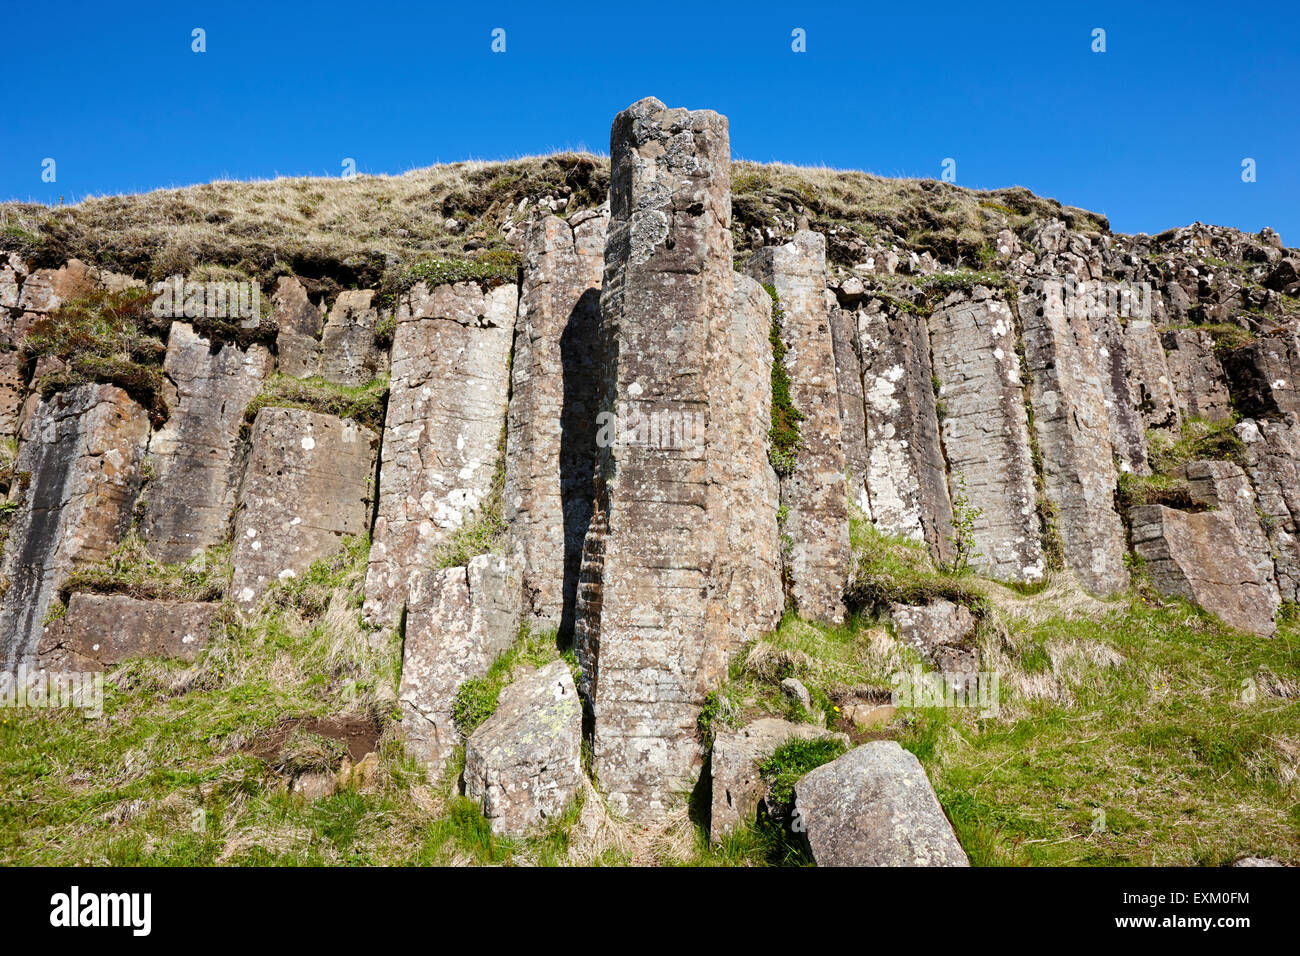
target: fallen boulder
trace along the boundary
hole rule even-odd
[[[556,661],[522,677],[502,690],[496,712],[469,737],[466,747],[465,792],[470,799],[480,802],[495,834],[521,836],[561,813],[577,794],[582,783],[581,752],[582,711],[575,685],[566,662]]]
[[[818,866],[966,866],[970,863],[942,810],[918,759],[894,741],[874,741],[853,749],[841,757],[808,773],[795,784],[795,807],[791,826],[803,835]]]

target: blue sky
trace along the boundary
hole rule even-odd
[[[350,156],[360,172],[392,172],[466,158],[503,158],[579,146],[607,151],[610,120],[619,109],[648,94],[675,105],[712,108],[729,115],[735,157],[866,169],[879,174],[939,177],[944,158],[955,158],[958,184],[983,188],[1015,185],[1108,215],[1116,230],[1155,232],[1199,219],[1254,231],[1271,224],[1289,245],[1300,245],[1300,127],[1293,104],[1300,79],[1300,9],[1294,4],[1143,3],[922,4],[710,3],[460,3],[308,3],[7,4],[3,17],[9,42],[0,61],[0,87],[9,92],[0,141],[0,199],[57,200],[207,181],[340,172]],[[191,29],[206,30],[207,53],[191,52]],[[791,52],[791,30],[806,30],[807,53]],[[491,31],[506,30],[506,53],[491,52]],[[1092,53],[1092,30],[1106,29],[1106,53]],[[42,161],[55,159],[57,182],[41,182]],[[1244,158],[1255,159],[1257,181],[1241,182]]]

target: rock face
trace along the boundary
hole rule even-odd
[[[967,607],[940,599],[925,605],[890,604],[890,614],[899,640],[916,650],[927,660],[944,672],[959,673],[971,673],[978,670],[978,651],[973,642],[976,620]]]
[[[1226,355],[1223,364],[1232,384],[1232,392],[1236,408],[1241,414],[1251,417],[1282,417],[1288,414],[1300,414],[1300,341],[1300,334],[1291,329],[1261,338]]]
[[[9,585],[0,604],[0,662],[10,667],[33,660],[42,631],[42,622],[56,593],[76,564],[101,560],[118,544],[128,527],[141,480],[141,464],[149,430],[148,413],[114,385],[84,386],[59,393],[39,402],[18,456],[15,473],[29,476],[6,543],[0,574]]]
[[[732,636],[746,621],[733,621],[726,598],[735,568],[746,566],[752,555],[730,553],[726,510],[734,462],[724,462],[713,450],[747,443],[723,431],[736,428],[727,383],[734,287],[730,222],[727,120],[715,113],[668,109],[656,100],[646,98],[617,116],[612,130],[611,219],[601,303],[601,411],[623,417],[607,442],[600,442],[594,512],[583,552],[574,643],[583,669],[582,691],[594,718],[593,765],[612,808],[636,820],[658,816],[692,781],[704,757],[695,733],[696,716],[707,692],[721,680]]]
[[[22,355],[16,351],[2,351],[0,355],[0,438],[10,438],[16,436],[24,398],[25,386]]]
[[[802,415],[801,442],[793,474],[781,481],[781,501],[787,510],[785,529],[793,542],[787,556],[790,587],[795,606],[803,617],[831,623],[841,623],[845,614],[843,592],[849,559],[848,520],[846,505],[845,467],[833,342],[825,292],[826,284],[825,237],[804,229],[789,244],[761,248],[748,265],[749,275],[774,288],[784,314],[780,333],[788,349],[784,360],[791,380],[790,399]]]
[[[1177,432],[1181,426],[1181,414],[1165,352],[1152,321],[1133,319],[1126,323],[1123,330],[1125,351],[1129,367],[1130,381],[1129,386],[1146,428],[1162,428]]]
[[[378,436],[368,428],[327,415],[297,409],[270,407],[259,410],[250,438],[252,450],[240,490],[234,530],[233,569],[230,593],[243,609],[252,608],[273,583],[301,576],[314,562],[337,552],[341,537],[364,534],[370,520]]]
[[[1142,396],[1133,390],[1137,382],[1128,353],[1121,310],[1107,308],[1089,312],[1087,319],[1093,346],[1092,352],[1102,392],[1110,442],[1120,471],[1141,475],[1149,474],[1148,449],[1145,434],[1146,424],[1141,410]]]
[[[1238,465],[1227,460],[1191,461],[1180,469],[1181,475],[1186,481],[1194,505],[1216,510],[1231,519],[1240,535],[1247,554],[1256,570],[1258,580],[1266,584],[1273,614],[1280,606],[1281,597],[1277,592],[1276,574],[1269,541],[1260,520],[1255,492],[1248,477]]]
[[[810,771],[795,784],[795,826],[804,828],[805,839],[818,866],[965,866],[970,865],[916,757],[893,741],[874,741],[853,749],[836,760]]]
[[[471,560],[468,566],[432,570],[413,592],[407,613],[403,668],[399,694],[408,749],[417,757],[438,769],[462,739],[452,719],[456,691],[465,680],[483,675],[497,655],[508,649],[519,634],[521,589],[520,567],[518,561],[495,555],[482,555]]]
[[[1281,600],[1295,602],[1300,600],[1300,485],[1300,423],[1292,416],[1281,422],[1244,420],[1235,430],[1245,445],[1247,467],[1256,492],[1259,515],[1263,516],[1270,547],[1263,555],[1271,553]]]
[[[956,499],[964,479],[970,509],[979,509],[973,527],[975,556],[971,565],[995,578],[1020,582],[1040,581],[1047,570],[1037,517],[1035,484],[1015,325],[1009,306],[991,290],[978,286],[970,296],[954,292],[935,311],[931,320],[934,368],[945,410],[941,431]]]
[[[828,303],[828,319],[831,330],[836,374],[836,387],[839,404],[842,445],[845,461],[848,499],[870,519],[871,513],[868,479],[869,464],[863,386],[863,372],[857,346],[857,318],[855,313]]]
[[[56,670],[98,670],[137,657],[164,657],[192,661],[209,641],[221,607],[215,603],[141,600],[124,595],[73,593],[64,616],[49,625],[40,643],[38,658],[41,665]]]
[[[277,368],[282,374],[303,378],[316,375],[320,369],[320,339],[323,328],[323,319],[319,309],[309,300],[306,290],[296,278],[285,276],[279,279],[271,298],[273,309],[272,318],[278,329],[276,338]]]
[[[378,310],[372,305],[374,290],[347,290],[341,292],[327,316],[321,343],[319,373],[327,382],[354,387],[364,385],[388,371],[388,357],[376,344],[376,329],[380,319]]]
[[[856,312],[856,338],[862,373],[868,467],[865,483],[868,506],[864,509],[880,532],[905,536],[928,544],[935,560],[946,561],[952,554],[952,511],[939,429],[930,342],[925,319],[902,308],[892,308],[877,297]]]
[[[735,732],[719,734],[714,743],[710,760],[711,796],[710,838],[714,843],[738,829],[755,821],[759,804],[766,793],[767,786],[760,772],[761,763],[787,741],[793,739],[809,740],[824,737],[838,736],[847,744],[848,738],[809,724],[798,724],[776,718],[762,718]]]
[[[1201,417],[1213,421],[1223,421],[1230,417],[1232,409],[1224,371],[1214,351],[1213,341],[1207,332],[1193,328],[1177,328],[1162,333],[1161,340],[1166,353],[1170,376],[1181,415]]]
[[[1135,507],[1131,515],[1133,549],[1144,559],[1153,583],[1162,593],[1181,597],[1215,613],[1232,626],[1267,636],[1275,631],[1273,615],[1278,603],[1276,589],[1263,577],[1231,515],[1216,511],[1188,513],[1157,505]]]
[[[245,409],[258,392],[273,363],[268,349],[255,345],[245,351],[232,344],[215,344],[196,334],[190,325],[178,322],[171,325],[164,368],[173,391],[169,395],[170,418],[150,439],[149,450],[153,471],[147,490],[143,533],[152,554],[165,564],[182,560],[228,539],[243,459],[240,434]]]
[[[556,661],[520,678],[502,690],[496,712],[470,736],[465,748],[465,796],[480,803],[494,833],[519,837],[559,815],[578,793],[582,783],[581,752],[582,709],[572,677],[565,662]]]
[[[1097,351],[1087,319],[1066,312],[1058,286],[1048,285],[1021,295],[1019,302],[1026,361],[1031,378],[1031,397],[1046,494],[1054,505],[1066,563],[1077,575],[1086,589],[1104,596],[1127,588],[1130,578],[1124,563],[1126,548],[1123,526],[1113,504],[1117,477],[1102,379],[1094,361]]]
[[[591,519],[599,394],[596,367],[599,302],[608,219],[606,215],[581,215],[572,223],[551,215],[530,224],[525,238],[524,273],[515,335],[503,510],[510,529],[511,548],[524,559],[524,617],[538,626],[572,634],[582,543]]]
[[[437,548],[485,501],[501,457],[509,391],[509,362],[518,295],[515,285],[502,285],[490,290],[469,282],[428,288],[418,284],[400,304],[393,346],[392,382],[386,415],[377,516],[374,526],[364,612],[373,623],[393,623]]]
[[[773,358],[770,346],[771,298],[755,280],[736,274],[728,338],[721,340],[728,384],[723,396],[729,400],[729,408],[720,401],[717,406],[726,416],[723,427],[714,430],[722,482],[726,553],[731,567],[730,583],[723,590],[729,622],[728,652],[778,625],[785,603],[781,572],[780,529],[778,525],[779,481],[769,459],[771,416],[771,370]]]

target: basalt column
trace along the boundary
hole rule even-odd
[[[845,614],[843,591],[850,556],[845,468],[833,341],[825,293],[825,237],[803,229],[786,245],[761,248],[749,265],[748,273],[774,289],[784,315],[781,333],[787,347],[785,362],[791,382],[790,398],[804,419],[800,422],[801,442],[793,473],[782,481],[781,498],[787,509],[786,530],[793,542],[788,558],[791,587],[796,607],[803,616],[831,623],[841,623]]]
[[[568,221],[552,215],[530,223],[525,241],[523,282],[515,334],[511,398],[509,408],[504,510],[512,550],[523,557],[523,620],[541,627],[572,631],[582,544],[591,517],[599,394],[595,352],[608,217],[588,210]]]
[[[593,765],[612,808],[636,820],[659,816],[691,785],[703,760],[695,723],[706,693],[722,679],[734,629],[747,622],[731,618],[727,591],[737,569],[754,560],[749,551],[731,555],[727,502],[736,498],[726,449],[755,445],[739,435],[728,350],[753,336],[732,336],[734,281],[730,224],[728,121],[714,112],[669,109],[653,98],[638,102],[615,118],[611,136],[611,218],[601,302],[600,375],[602,390],[594,510],[583,553],[575,637],[583,672],[582,689],[593,720]],[[740,605],[735,614],[752,616],[754,609]]]

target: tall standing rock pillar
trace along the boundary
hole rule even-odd
[[[833,340],[826,298],[826,247],[824,235],[803,229],[786,245],[761,248],[749,265],[748,274],[774,289],[784,314],[781,333],[788,350],[784,358],[791,382],[791,400],[802,416],[801,441],[793,473],[782,481],[781,498],[787,509],[786,530],[793,542],[788,560],[794,603],[803,616],[831,623],[843,622],[845,610],[843,593],[850,555],[846,478]]]
[[[649,97],[618,115],[611,131],[611,214],[601,306],[601,412],[594,511],[584,546],[574,642],[583,668],[582,691],[592,715],[593,766],[612,807],[634,819],[655,818],[691,785],[704,757],[695,731],[698,713],[707,692],[722,679],[738,615],[755,614],[749,607],[730,608],[727,599],[732,580],[753,557],[730,549],[728,502],[734,499],[734,463],[723,459],[728,448],[755,447],[740,432],[752,425],[752,416],[736,421],[728,351],[736,345],[731,330],[735,291],[730,224],[728,121],[714,112],[671,109]],[[775,517],[776,501],[765,503]]]

